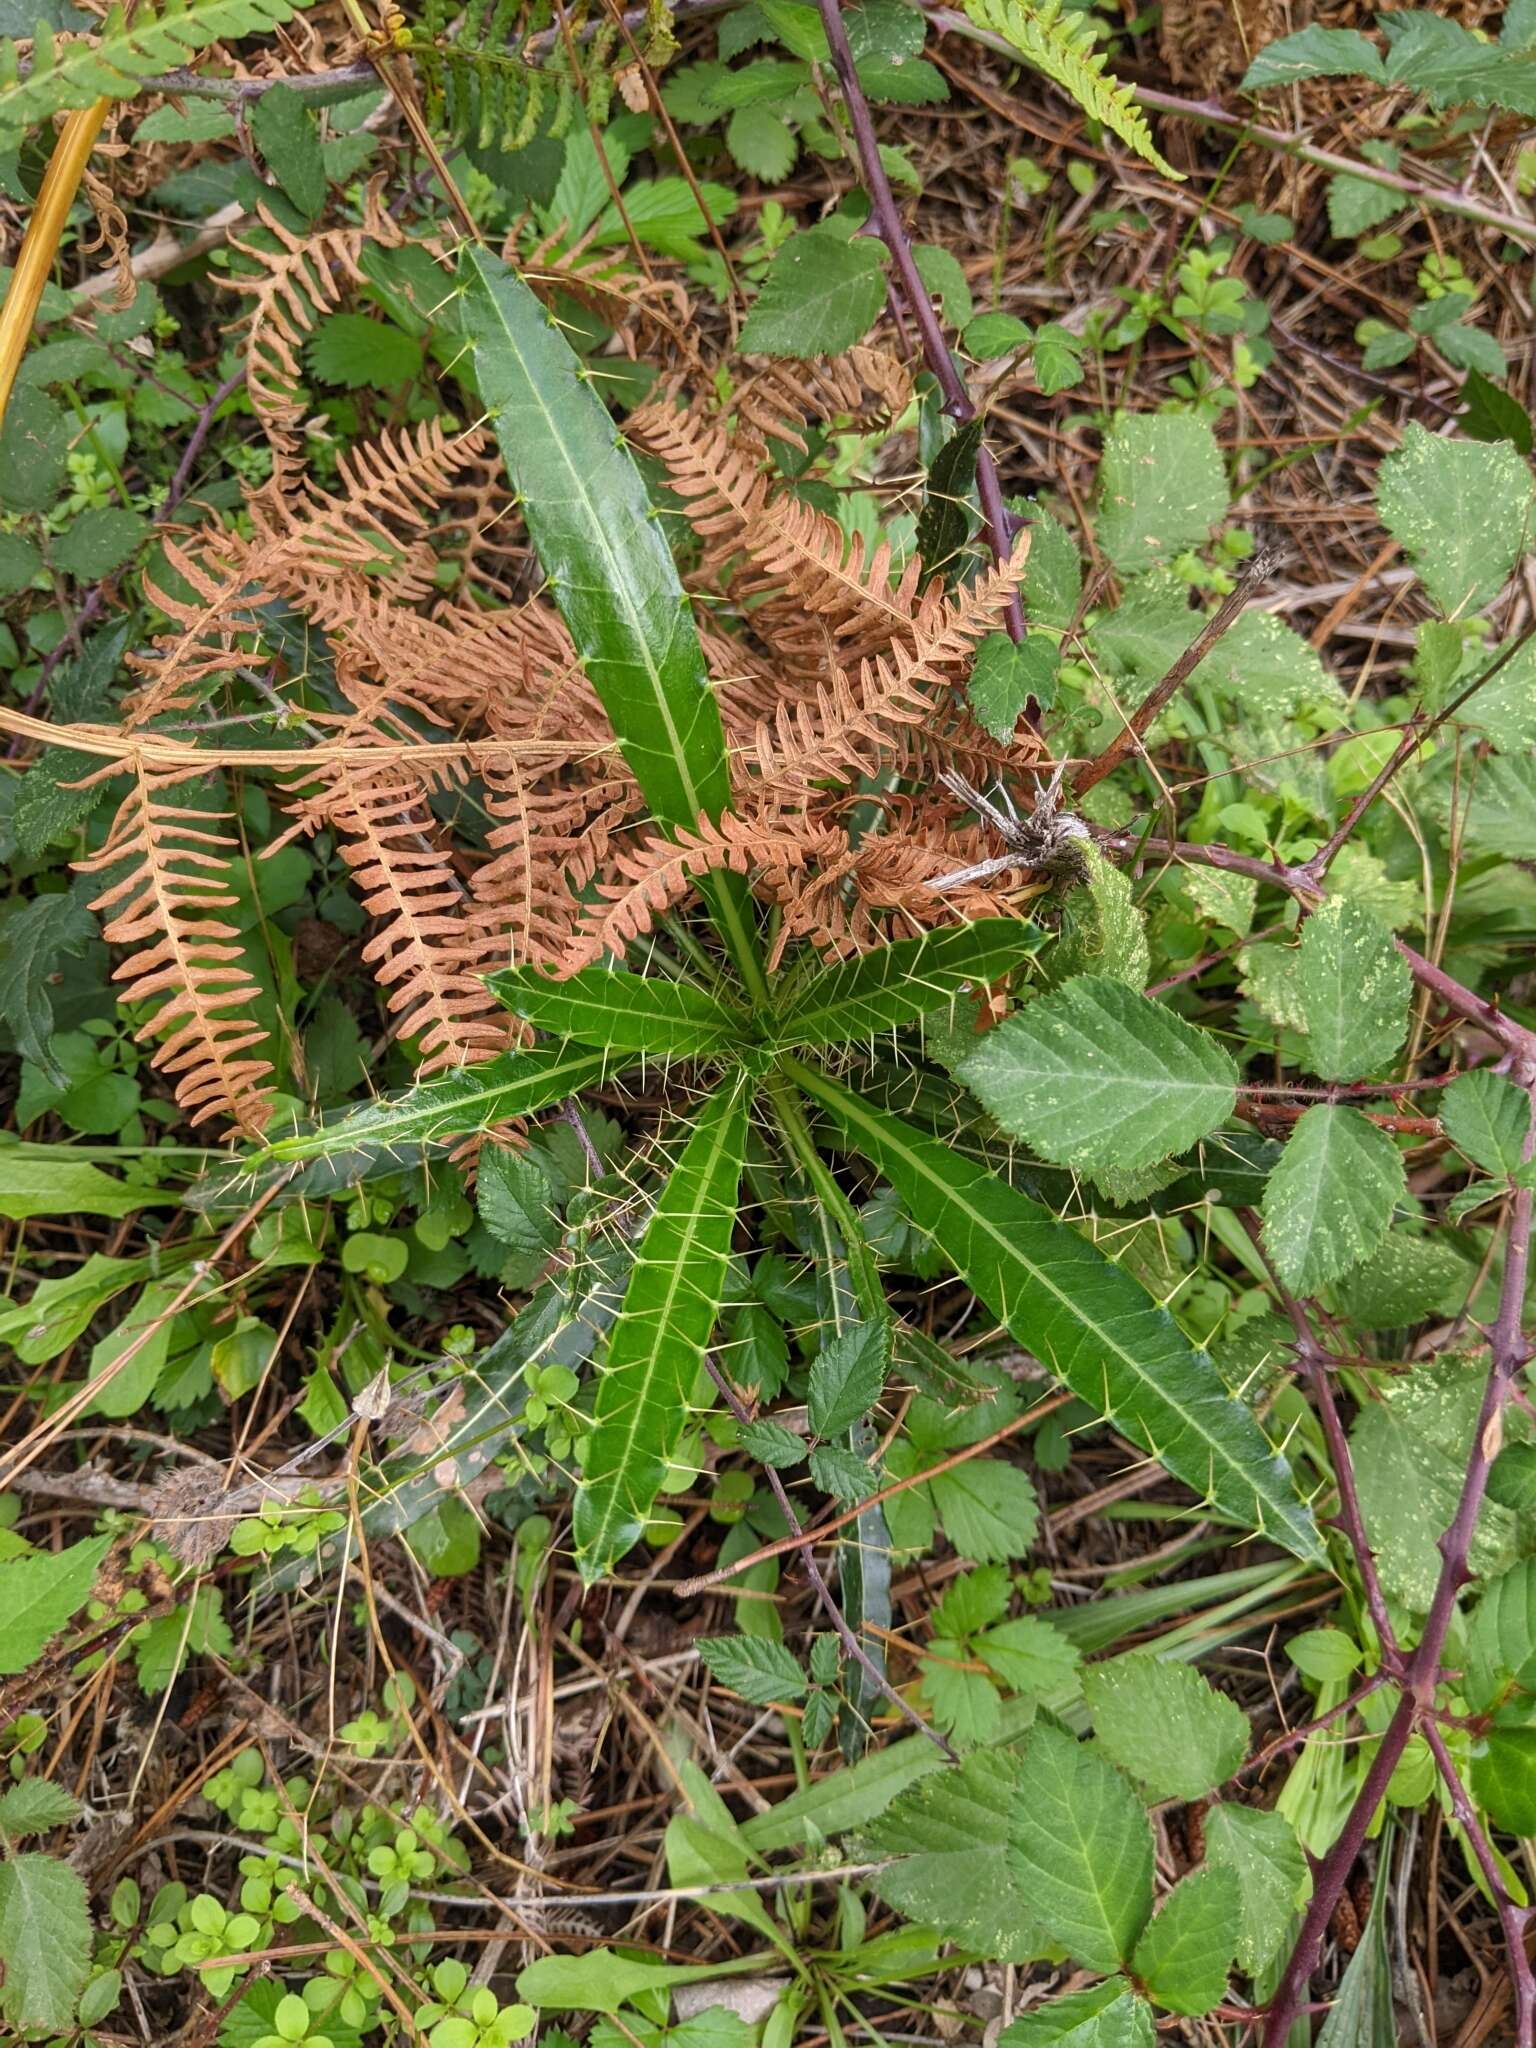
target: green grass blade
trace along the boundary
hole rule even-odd
[[[621,749],[656,817],[665,826],[692,826],[702,813],[714,821],[730,806],[730,784],[723,729],[686,595],[635,464],[580,362],[538,299],[515,271],[486,249],[469,246],[461,258],[464,328],[471,343],[481,398],[491,416],[535,549],[590,680],[602,701]]]
[[[491,991],[507,1008],[542,1030],[612,1051],[679,1057],[703,1057],[743,1043],[746,1023],[709,993],[696,985],[595,965],[558,981],[529,966],[497,972],[486,978]]]
[[[411,1144],[484,1130],[510,1117],[531,1114],[607,1078],[627,1061],[614,1062],[605,1052],[564,1044],[501,1055],[470,1069],[455,1070],[421,1084],[392,1099],[366,1105],[313,1130],[278,1139],[266,1149],[265,1158],[288,1161],[327,1158],[359,1148]]]
[[[819,971],[791,1002],[772,1028],[776,1042],[788,1046],[823,1046],[869,1036],[910,1021],[943,1004],[968,983],[984,987],[1037,952],[1045,937],[1036,925],[1001,916],[934,930],[912,939],[901,940]]]
[[[1083,1237],[1000,1180],[858,1098],[824,1075],[786,1058],[783,1069],[830,1118],[847,1143],[877,1167],[988,1308],[1063,1381],[1216,1508],[1309,1561],[1322,1561],[1323,1550],[1312,1516],[1295,1494],[1288,1466],[1271,1448],[1250,1410],[1228,1393],[1208,1358],[1191,1347],[1169,1314]]]
[[[639,1536],[688,1421],[688,1401],[718,1315],[727,1274],[746,1140],[750,1075],[738,1069],[707,1103],[655,1206],[599,1376],[593,1427],[573,1520],[576,1557],[584,1582],[593,1584]]]

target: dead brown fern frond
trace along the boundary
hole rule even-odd
[[[368,243],[398,247],[406,237],[382,203],[379,180],[368,187],[364,222],[300,236],[290,231],[264,206],[257,209],[261,225],[277,244],[276,248],[231,237],[231,246],[257,267],[254,274],[226,275],[223,281],[253,302],[247,332],[247,386],[254,411],[265,432],[273,457],[273,484],[280,489],[295,472],[304,439],[299,431],[306,409],[300,353],[318,318],[340,306],[345,286],[365,282],[359,259]],[[454,289],[445,275],[444,298]]]
[[[354,872],[365,909],[378,926],[361,949],[404,1033],[420,1039],[422,1073],[471,1064],[505,1048],[512,1037],[512,1021],[464,959],[466,891],[430,834],[424,786],[406,771],[386,768],[371,776],[353,773],[336,778],[324,814],[341,837],[343,858]]]
[[[748,610],[752,627],[783,662],[827,667],[829,654],[849,664],[897,643],[910,628],[922,568],[914,555],[892,584],[892,551],[887,544],[868,552],[858,536],[850,541],[832,518],[799,500],[763,472],[753,451],[741,447],[697,406],[683,411],[663,399],[636,409],[627,424],[630,437],[661,460],[706,544],[706,566],[717,572],[744,555],[753,567],[730,578],[730,595]]]
[[[193,1124],[223,1114],[254,1135],[270,1113],[263,1085],[272,1071],[269,1059],[254,1051],[266,1036],[251,1014],[260,992],[244,956],[239,926],[222,915],[238,904],[230,867],[238,839],[216,829],[229,814],[173,800],[190,783],[207,786],[203,776],[157,774],[140,767],[100,852],[76,863],[81,872],[114,876],[91,905],[104,916],[103,938],[128,953],[113,972],[125,1003],[151,1005],[152,1013],[136,1032],[140,1041],[155,1040],[152,1064],[174,1078],[176,1098]]]
[[[989,569],[950,598],[936,584],[925,594],[907,620],[904,642],[887,654],[864,661],[853,675],[842,669],[807,695],[781,703],[772,722],[763,721],[745,747],[746,759],[762,781],[782,793],[819,781],[871,773],[892,750],[899,758],[911,734],[934,717],[939,694],[950,687],[980,640],[999,626],[1022,577],[1029,543],[1025,534],[1008,562]]]

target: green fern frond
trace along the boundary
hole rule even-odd
[[[97,100],[133,98],[145,77],[175,69],[209,46],[268,31],[291,20],[309,0],[170,0],[163,8],[142,7],[129,25],[122,5],[114,5],[94,38],[60,43],[45,25],[39,24],[30,70],[22,78],[15,41],[0,42],[0,141],[10,141],[56,113],[89,106]]]
[[[427,0],[420,25],[412,29],[408,48],[425,87],[429,119],[482,148],[495,145],[512,152],[524,147],[537,135],[560,136],[568,127],[576,99],[557,53],[552,53],[537,67],[522,54],[530,35],[547,24],[548,7],[527,8],[524,0],[471,0],[467,7],[445,4],[445,0]]]
[[[1062,0],[972,0],[963,0],[966,14],[979,27],[1002,39],[1025,61],[1071,95],[1087,115],[1101,123],[1138,154],[1170,178],[1182,181],[1183,175],[1174,169],[1157,149],[1144,114],[1130,87],[1106,73],[1106,56],[1094,47],[1093,29],[1086,14],[1064,12]]]

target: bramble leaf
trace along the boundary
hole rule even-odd
[[[1268,1181],[1262,1204],[1265,1242],[1283,1283],[1295,1293],[1309,1295],[1358,1266],[1374,1252],[1386,1236],[1396,1204],[1407,1191],[1403,1158],[1390,1137],[1354,1108],[1318,1102],[1303,1113]]]
[[[1008,1851],[1012,1873],[1048,1934],[1082,1965],[1109,1973],[1128,1961],[1152,1908],[1153,1837],[1146,1813],[1131,1785],[1104,1757],[1060,1729],[1038,1723],[1029,1735],[1013,1788]]]
[[[1250,1733],[1247,1718],[1235,1702],[1215,1690],[1193,1666],[1139,1651],[1093,1665],[1084,1673],[1083,1688],[1100,1748],[1158,1799],[1195,1800],[1230,1778],[1247,1755]]]
[[[1353,1081],[1381,1071],[1390,1064],[1407,1034],[1412,978],[1387,929],[1367,911],[1345,898],[1332,899],[1307,919],[1295,959],[1297,996],[1306,1020],[1311,1070],[1327,1080]]]
[[[1185,1150],[1224,1121],[1235,1107],[1236,1067],[1218,1040],[1115,978],[1083,975],[1030,1003],[990,1031],[956,1071],[1006,1132],[1023,1139],[1045,1159],[1089,1171],[1107,1167],[1129,1172]]]
[[[1242,1898],[1237,1875],[1229,1868],[1207,1865],[1185,1877],[1175,1888],[1136,1944],[1134,1970],[1154,2003],[1179,2014],[1195,2015],[1207,2012],[1221,2001],[1241,1934]]]

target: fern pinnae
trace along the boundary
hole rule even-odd
[[[1001,40],[1034,68],[1069,94],[1089,117],[1101,123],[1141,157],[1171,179],[1182,182],[1184,178],[1157,149],[1149,125],[1132,89],[1106,71],[1106,55],[1094,47],[1094,30],[1087,12],[1067,11],[1060,0],[963,0],[965,13],[975,25]]]

